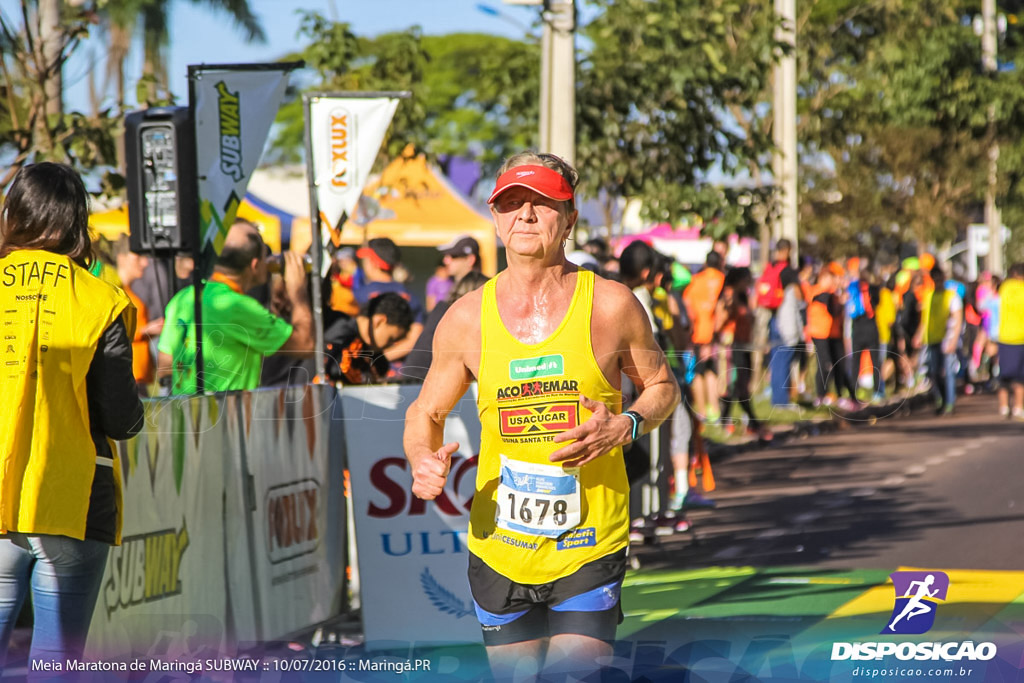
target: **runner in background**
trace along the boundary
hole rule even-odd
[[[1017,421],[1024,421],[1024,263],[1015,263],[1009,269],[1006,280],[999,289],[1000,309],[999,346],[999,369],[1000,387],[998,391],[999,411],[1000,416],[1010,416]],[[1009,391],[1012,387],[1013,400],[1012,413],[1009,403]]]
[[[771,433],[765,429],[753,410],[750,387],[752,372],[753,332],[754,316],[748,301],[748,292],[753,281],[750,269],[743,267],[735,267],[726,274],[721,295],[716,308],[716,333],[727,356],[728,390],[721,398],[721,415],[728,432],[736,428],[731,416],[734,404],[738,404],[747,418],[746,433],[762,439],[771,439]]]
[[[776,326],[780,339],[780,344],[774,349],[771,357],[770,378],[773,406],[782,406],[796,402],[793,395],[791,377],[791,371],[796,353],[804,347],[806,310],[807,304],[804,297],[804,290],[796,274],[791,271],[782,274],[782,282],[784,293],[783,300],[776,312]]]
[[[808,306],[808,331],[813,343],[817,360],[816,386],[817,398],[814,405],[833,405],[833,400],[828,391],[828,386],[834,382],[836,395],[840,396],[845,391],[848,396],[845,401],[840,397],[840,408],[849,409],[853,406],[853,390],[845,370],[843,342],[841,334],[843,309],[836,292],[843,271],[841,266],[833,262],[824,267],[819,274],[813,298]]]
[[[754,377],[760,377],[762,368],[771,369],[771,357],[781,340],[777,328],[776,314],[783,300],[784,287],[781,276],[785,273],[788,280],[794,273],[792,266],[792,244],[787,238],[781,238],[776,244],[772,259],[756,282],[754,289],[755,317],[753,339],[755,350],[752,367]]]
[[[956,355],[963,323],[963,302],[955,291],[945,287],[945,274],[941,267],[935,265],[929,275],[934,287],[923,294],[921,322],[915,337],[926,354],[926,361],[932,394],[936,397],[936,415],[952,415],[955,409],[956,394],[955,387],[957,370],[956,365]]]
[[[121,283],[121,288],[131,301],[137,310],[135,334],[132,341],[133,359],[133,373],[137,383],[140,396],[148,396],[148,386],[156,381],[155,364],[151,349],[151,341],[159,337],[163,327],[164,320],[162,315],[152,320],[147,308],[132,289],[132,284],[140,278],[148,265],[149,259],[143,255],[136,254],[130,251],[128,235],[122,235],[113,245],[114,256],[117,274]]]
[[[847,276],[845,313],[848,326],[851,351],[850,373],[855,390],[858,385],[863,353],[868,352],[872,369],[872,400],[877,403],[885,399],[885,384],[882,372],[882,358],[876,313],[879,303],[879,288],[867,266],[860,258],[854,257],[847,260]]]
[[[697,361],[693,383],[694,411],[701,419],[710,423],[716,423],[720,415],[718,403],[717,353],[715,334],[715,313],[724,282],[723,261],[719,253],[712,251],[707,255],[705,267],[692,277],[690,284],[684,292],[683,299],[693,326],[692,340]]]

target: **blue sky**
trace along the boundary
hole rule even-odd
[[[297,36],[299,22],[298,9],[315,10],[329,18],[350,23],[358,35],[373,35],[419,25],[427,35],[463,31],[483,32],[518,38],[539,18],[539,8],[503,4],[501,0],[250,0],[250,5],[261,20],[268,40],[266,44],[247,45],[227,15],[210,11],[203,2],[195,5],[185,0],[173,0],[172,7],[169,58],[170,86],[182,105],[187,99],[186,73],[188,64],[273,61],[299,47]],[[88,79],[91,74],[98,88],[103,84],[105,43],[96,35],[76,55],[65,71],[67,106],[72,109],[88,110]],[[130,59],[127,90],[131,102],[134,98],[135,81],[141,74],[140,47]],[[18,16],[19,0],[0,0],[0,13]],[[477,8],[482,3],[504,16],[495,16]]]

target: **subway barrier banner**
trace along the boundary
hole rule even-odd
[[[217,255],[221,252],[227,232],[234,219],[250,178],[258,164],[270,129],[284,95],[288,80],[288,72],[295,64],[284,64],[277,68],[270,64],[254,70],[196,67],[194,71],[196,156],[199,182],[201,245],[205,251],[210,246]]]
[[[420,386],[345,387],[342,398],[348,466],[350,471],[364,630],[368,647],[385,641],[479,643],[482,639],[467,580],[468,556],[466,546],[470,504],[474,490],[480,430],[474,398],[476,385],[447,417],[444,442],[457,441],[461,446],[453,456],[448,484],[443,494],[434,501],[422,501],[411,494],[412,478],[402,445],[405,410],[419,392]]]
[[[254,592],[253,607],[242,605],[234,613],[239,640],[263,640],[281,637],[339,614],[343,602],[346,532],[343,453],[339,443],[331,444],[331,430],[340,420],[331,421],[338,393],[331,385],[307,385],[247,392],[243,397],[238,428],[229,430],[228,452],[241,453],[249,470],[230,478],[234,481],[252,481],[247,508],[251,511],[251,530],[237,535],[237,526],[232,524],[233,544],[237,547],[244,540],[248,550],[228,552],[229,571],[233,586],[251,584]],[[254,619],[244,621],[251,612]]]
[[[224,397],[206,396],[143,401],[146,409],[146,430],[132,440],[118,444],[122,471],[124,518],[122,545],[111,548],[89,634],[87,653],[103,659],[133,656],[193,656],[197,642],[206,647],[221,647],[226,637],[226,590],[224,564],[223,511]]]
[[[339,97],[325,94],[321,96],[313,95],[309,101],[310,138],[313,151],[311,171],[315,181],[318,210],[326,219],[327,234],[320,236],[326,248],[329,240],[334,239],[334,246],[338,246],[343,221],[353,214],[399,101],[393,97]]]

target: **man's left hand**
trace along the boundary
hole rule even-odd
[[[552,462],[559,462],[568,467],[579,467],[610,451],[616,447],[629,442],[632,431],[632,420],[627,416],[613,414],[604,403],[593,400],[581,394],[580,399],[581,406],[592,412],[591,417],[585,422],[574,428],[556,435],[553,440],[557,443],[575,441],[549,455]]]

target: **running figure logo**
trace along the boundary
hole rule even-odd
[[[896,596],[895,604],[888,624],[881,633],[886,634],[922,634],[928,631],[933,625],[938,602],[946,599],[949,586],[949,578],[945,573],[938,571],[898,571],[890,575],[893,582]]]

